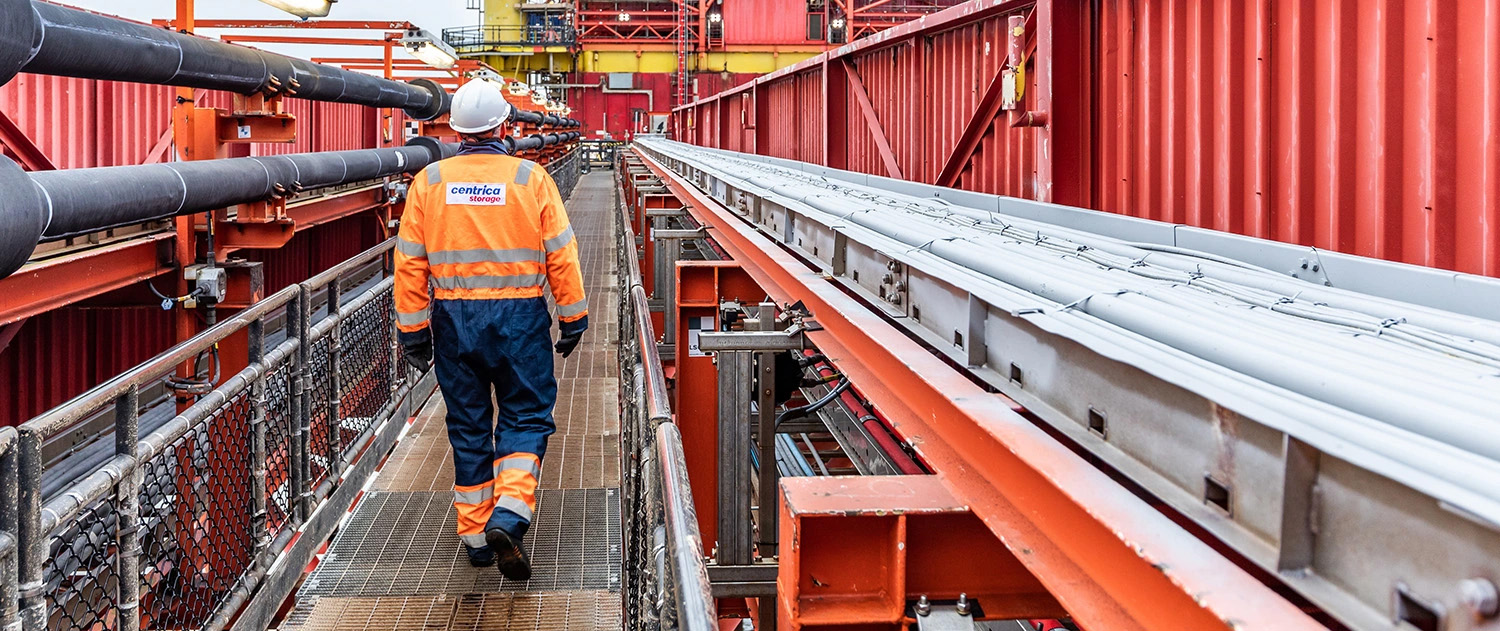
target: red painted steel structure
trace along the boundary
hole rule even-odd
[[[974,0],[676,110],[672,129],[680,140],[891,176],[893,163],[905,179],[1104,210],[1397,261],[1492,276],[1500,275],[1500,6],[1488,0],[1409,0],[1401,2],[1282,0],[1183,2],[1171,0]],[[989,95],[1006,65],[1023,67],[1025,93],[1016,112],[998,111]],[[1024,19],[1020,65],[1009,61],[1011,17]],[[944,173],[956,149],[972,151]],[[860,87],[869,97],[869,109],[858,104]]]
[[[28,266],[0,285],[0,425],[15,425],[169,348],[179,335],[173,313],[163,312],[141,282],[152,278],[160,291],[177,294],[175,234],[127,228],[42,246],[38,255],[52,257],[43,265]],[[0,88],[0,149],[28,169],[103,167],[170,161],[174,147],[173,120],[179,90],[170,87],[23,74]],[[241,249],[233,255],[262,265],[267,290],[272,291],[308,277],[384,240],[383,214],[365,211],[386,206],[383,200],[355,193],[288,211],[299,220],[298,233],[280,249],[268,250]],[[291,99],[280,105],[298,121],[293,142],[262,142],[223,146],[226,155],[265,155],[378,147],[383,141],[381,111],[356,105]],[[196,90],[189,106],[234,110],[234,94]]]

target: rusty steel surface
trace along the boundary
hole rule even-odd
[[[674,111],[672,129],[679,140],[877,174],[889,173],[876,135],[867,128],[854,96],[821,75],[845,61],[857,71],[904,178],[970,190],[1053,202],[1492,277],[1500,273],[1500,75],[1500,7],[1488,0],[1419,0],[1373,5],[1355,0],[1272,0],[1183,3],[1170,0],[1038,1],[976,0],[863,40]],[[1022,109],[978,121],[988,88],[1006,64],[1010,15],[1027,16]],[[775,129],[735,143],[747,130],[739,116],[724,116],[746,94],[776,113]],[[978,138],[961,169],[942,170],[962,138]]]
[[[870,399],[935,470],[956,498],[966,503],[1083,626],[1101,629],[1320,629],[1307,615],[1008,408],[850,296],[662,166],[643,155],[642,161],[691,207],[693,215],[762,288],[779,302],[802,301],[824,329],[806,335],[852,381],[886,386],[865,389]]]

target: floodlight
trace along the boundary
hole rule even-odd
[[[401,42],[410,55],[434,68],[445,69],[454,67],[458,61],[458,57],[455,51],[444,42],[423,29],[410,29],[403,35]]]

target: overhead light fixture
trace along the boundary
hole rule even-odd
[[[718,12],[709,12],[707,18],[709,23],[716,24],[722,22],[722,14]]]
[[[325,17],[329,15],[332,4],[338,0],[259,0],[263,3],[304,19],[315,17]]]
[[[830,21],[830,26],[835,29],[842,29],[845,25],[845,21],[843,17],[836,17]]]
[[[626,12],[621,12],[617,17],[618,21],[623,22],[630,22],[631,18],[630,14]]]
[[[402,38],[401,42],[409,54],[433,68],[445,69],[454,67],[458,61],[458,57],[455,51],[444,42],[422,29],[409,29]]]

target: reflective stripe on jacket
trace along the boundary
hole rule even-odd
[[[576,241],[555,182],[545,170],[531,161],[495,154],[468,154],[433,163],[416,175],[409,190],[397,240],[395,302],[398,330],[411,334],[429,327],[430,297],[441,300],[479,300],[541,297],[544,280],[550,286],[561,323],[574,323],[586,318],[587,310]]]

